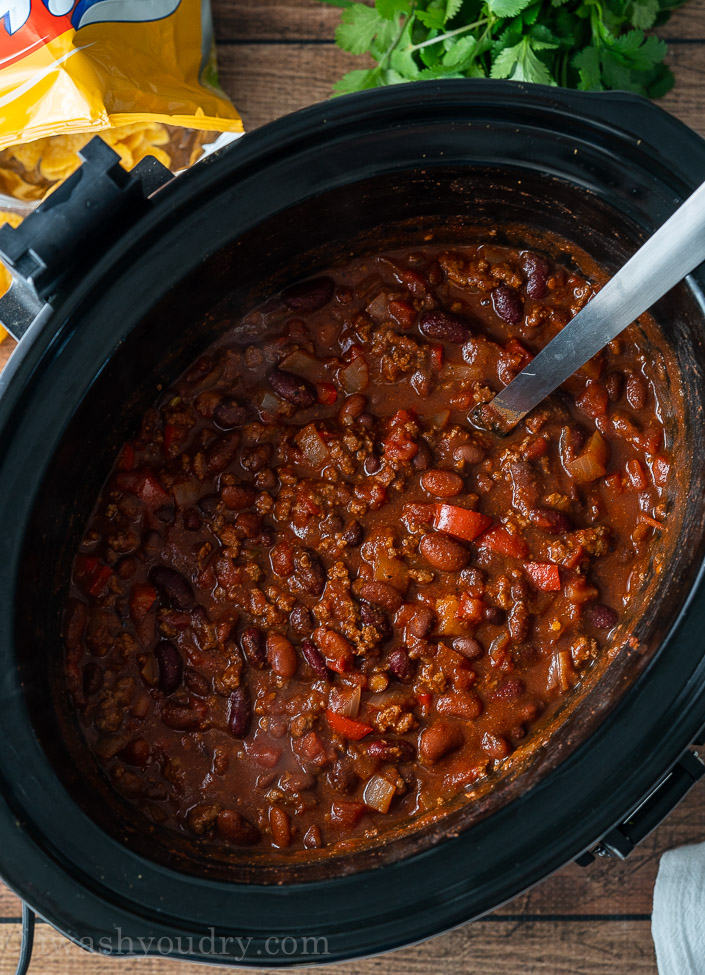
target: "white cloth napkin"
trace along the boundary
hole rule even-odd
[[[705,843],[681,847],[667,852],[662,856],[654,890],[652,920],[652,935],[654,941],[659,975],[705,975]]]

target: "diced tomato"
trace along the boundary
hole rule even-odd
[[[417,695],[417,700],[422,710],[423,715],[425,716],[429,713],[432,702],[432,694],[427,692],[419,692]]]
[[[519,366],[522,370],[534,358],[533,354],[516,338],[512,338],[504,345],[504,350],[512,355],[517,357],[519,361]]]
[[[155,588],[148,584],[135,584],[130,591],[129,604],[130,613],[134,621],[138,622],[146,616],[152,608],[156,601],[157,595]]]
[[[485,514],[445,503],[438,503],[435,508],[434,527],[437,530],[467,541],[473,541],[492,524],[492,519]]]
[[[478,539],[476,544],[481,548],[490,550],[503,555],[524,559],[529,555],[528,547],[520,536],[512,534],[506,529],[500,526],[496,526],[487,530]]]
[[[574,569],[579,564],[585,553],[584,547],[580,544],[578,544],[569,555],[562,560],[562,565],[569,569]]]
[[[551,563],[529,562],[525,564],[525,571],[537,588],[544,591],[555,591],[560,590],[561,586],[560,574],[557,566]]]
[[[410,423],[417,423],[417,416],[414,411],[405,409],[400,409],[389,419],[389,427],[392,428]]]
[[[329,725],[333,731],[346,738],[357,741],[360,740],[373,731],[373,727],[365,723],[345,716],[337,713],[328,707],[325,713]]]
[[[117,464],[118,468],[123,471],[130,471],[133,469],[135,461],[135,453],[134,448],[130,442],[124,444],[119,456]]]
[[[331,805],[330,822],[336,826],[343,829],[350,829],[354,827],[367,810],[367,806],[363,803],[352,800],[334,800]]]
[[[604,415],[607,411],[609,400],[608,394],[606,389],[600,382],[590,379],[587,383],[584,391],[575,401],[578,408],[589,417],[594,418]]]
[[[444,359],[444,350],[442,345],[438,344],[432,346],[430,350],[431,364],[434,369],[439,370],[442,368]]]
[[[320,738],[315,732],[311,731],[300,739],[294,739],[293,745],[294,749],[304,760],[316,765],[322,765],[327,759],[326,750]]]
[[[328,405],[332,405],[336,402],[338,395],[335,385],[329,382],[318,382],[316,386],[319,404]]]
[[[548,443],[544,436],[538,436],[527,443],[522,450],[522,457],[529,462],[540,458],[546,455],[548,448]]]
[[[354,359],[364,355],[365,351],[363,347],[356,344],[352,344],[346,351],[343,357],[346,362],[350,362]]]
[[[269,769],[275,768],[280,760],[282,753],[282,749],[262,742],[254,741],[246,747],[248,755],[258,766]]]
[[[142,486],[137,493],[140,498],[150,507],[155,507],[170,503],[172,499],[157,480],[150,474],[145,474]]]
[[[485,604],[483,600],[475,597],[470,596],[467,592],[463,592],[460,597],[458,613],[461,618],[474,622],[478,622],[484,618]]]
[[[391,299],[388,304],[389,311],[393,318],[404,328],[411,328],[415,322],[417,313],[413,306],[406,301],[395,299]]]
[[[425,296],[427,289],[427,285],[421,276],[416,272],[410,269],[396,266],[393,266],[393,270],[394,276],[398,282],[408,288],[412,295],[419,297]]]
[[[94,556],[78,556],[75,565],[75,576],[76,582],[83,591],[92,596],[96,597],[102,594],[108,581],[113,574],[111,569]]]
[[[603,353],[599,352],[584,364],[579,371],[590,379],[595,380],[599,379],[603,371],[605,362]]]
[[[627,462],[625,466],[628,484],[633,489],[637,491],[645,490],[648,486],[648,481],[643,467],[638,459],[632,459]]]
[[[409,438],[405,430],[400,427],[396,427],[391,433],[384,442],[384,450],[385,456],[393,460],[404,462],[411,460],[418,452],[418,446],[413,440]]]

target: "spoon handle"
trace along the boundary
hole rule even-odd
[[[499,427],[506,433],[548,395],[705,259],[705,183],[703,183],[562,330],[512,381],[482,412],[481,423]]]

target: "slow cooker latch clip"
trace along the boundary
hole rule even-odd
[[[705,764],[696,752],[688,750],[684,753],[679,761],[630,815],[618,826],[609,831],[595,847],[581,855],[575,862],[579,865],[586,866],[593,862],[597,856],[624,860],[661,822],[675,807],[705,773]]]
[[[130,172],[121,167],[119,155],[97,136],[79,152],[84,164],[52,193],[16,229],[7,225],[0,229],[0,257],[12,274],[12,286],[0,300],[0,322],[18,341],[65,281],[117,240],[121,232],[143,212],[151,194],[173,178],[173,174],[154,157],[148,155]]]

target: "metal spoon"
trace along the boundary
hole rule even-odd
[[[507,434],[523,417],[705,259],[705,183],[703,183],[563,329],[493,400],[476,408],[472,419],[479,425],[500,434]]]

